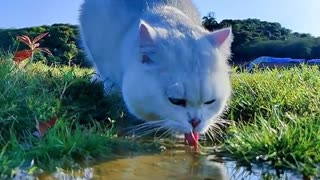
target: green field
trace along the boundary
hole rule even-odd
[[[93,73],[92,69],[81,69],[74,66],[54,67],[49,67],[41,63],[31,64],[25,67],[20,67],[13,63],[11,55],[2,55],[0,59],[0,127],[1,134],[0,141],[0,177],[6,177],[19,168],[29,169],[31,174],[40,169],[51,171],[56,167],[76,167],[85,160],[107,159],[117,155],[118,150],[125,147],[129,151],[147,151],[153,148],[158,149],[152,144],[139,144],[116,137],[114,126],[129,118],[119,97],[112,97],[104,95],[103,86],[100,82],[91,82],[90,78]],[[303,67],[286,70],[274,70],[258,71],[251,74],[243,72],[232,74],[233,94],[225,119],[231,119],[231,125],[227,130],[224,136],[224,140],[220,145],[221,154],[246,165],[252,163],[269,165],[273,167],[292,170],[308,176],[319,176],[320,152],[320,74],[318,67]],[[54,117],[58,118],[57,122],[41,139],[32,135],[36,130],[37,121],[42,122],[48,121]],[[34,160],[33,167],[28,166]]]

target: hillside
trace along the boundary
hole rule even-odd
[[[232,26],[234,37],[233,47],[232,45],[233,56],[232,63],[240,63],[254,59],[261,56],[287,57],[303,59],[307,59],[320,58],[320,37],[313,37],[312,35],[305,33],[296,33],[291,30],[281,26],[281,24],[273,22],[262,21],[258,19],[232,20],[222,20],[220,23],[216,21],[213,13],[203,18],[203,24],[207,29],[211,31],[225,27]]]
[[[320,39],[304,33],[296,33],[282,26],[278,23],[262,21],[257,19],[233,20],[224,20],[220,22],[217,22],[213,13],[203,18],[203,26],[211,31],[225,27],[232,26],[234,37],[234,42],[232,47],[233,55],[231,62],[233,64],[238,64],[246,62],[261,56],[285,57],[309,59],[320,58]],[[49,64],[54,62],[60,64],[67,64],[70,59],[72,63],[85,67],[89,66],[79,44],[78,26],[66,24],[55,24],[51,26],[43,26],[19,29],[4,29],[0,30],[0,49],[7,51],[13,51],[26,48],[16,41],[16,36],[19,35],[25,34],[32,37],[44,32],[49,32],[49,36],[46,37],[40,42],[42,46],[50,49],[54,56],[52,57],[48,57],[38,53],[36,59],[44,61]]]

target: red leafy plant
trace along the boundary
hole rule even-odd
[[[39,138],[42,138],[48,130],[54,126],[58,120],[57,116],[52,118],[44,122],[36,120],[36,128],[37,130],[32,134]]]
[[[48,48],[46,48],[40,47],[39,41],[45,37],[47,34],[48,36],[48,32],[47,32],[39,35],[32,40],[27,35],[17,36],[17,39],[21,42],[27,45],[29,48],[28,50],[24,50],[18,51],[14,54],[14,56],[13,60],[18,63],[19,63],[29,58],[32,60],[34,55],[37,51],[40,51],[46,53],[51,56],[52,56],[52,54]]]

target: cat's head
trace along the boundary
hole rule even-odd
[[[125,102],[130,112],[139,118],[149,121],[157,121],[164,127],[178,132],[185,133],[195,132],[204,133],[217,121],[217,117],[222,113],[231,94],[231,87],[229,79],[229,68],[227,62],[231,54],[230,50],[232,39],[231,27],[210,33],[199,27],[191,31],[182,33],[176,30],[167,30],[160,28],[152,27],[145,22],[141,22],[139,30],[139,59],[125,72],[122,87],[123,94]]]

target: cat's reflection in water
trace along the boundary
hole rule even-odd
[[[131,157],[133,158],[120,159],[100,164],[94,167],[94,177],[104,179],[102,178],[115,179],[138,179],[136,180],[150,179],[154,180],[161,179],[172,179],[185,180],[190,179],[195,180],[199,179],[224,180],[228,180],[227,170],[223,163],[213,161],[211,157],[198,156],[193,154],[189,154],[181,153],[174,154],[169,152],[158,155],[141,156]]]
[[[199,178],[199,179],[212,180],[225,180],[229,179],[228,177],[227,170],[225,166],[222,162],[215,161],[214,157],[212,156],[203,157],[201,158],[194,156],[191,168],[192,175]]]

